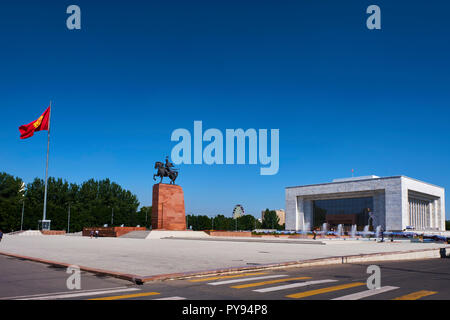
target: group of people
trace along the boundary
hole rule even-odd
[[[90,232],[90,238],[94,238],[92,237],[98,238],[99,234],[99,231],[97,230],[94,232],[92,229]]]

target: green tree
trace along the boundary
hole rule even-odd
[[[234,226],[234,222],[232,218],[228,218],[221,214],[220,214],[214,217],[214,229],[217,230],[225,230],[223,231],[229,230],[233,230]]]
[[[188,229],[191,225],[193,230],[209,230],[212,228],[215,230],[229,231],[240,230],[252,230],[256,227],[257,229],[261,228],[261,224],[254,216],[250,215],[245,215],[236,219],[230,217],[226,217],[222,214],[213,217],[209,217],[205,215],[194,215],[190,214],[186,216],[187,224]]]
[[[249,231],[255,229],[255,226],[257,229],[259,221],[252,215],[244,215],[238,218],[238,230],[244,230]]]
[[[9,232],[20,229],[21,212],[23,197],[23,192],[22,188],[23,182],[20,178],[12,176],[6,173],[2,172],[0,175],[0,229],[4,232]]]
[[[446,230],[450,230],[450,220],[447,220],[446,223]]]
[[[210,230],[212,227],[212,223],[211,218],[205,215],[200,215],[199,217],[198,215],[197,226],[197,230]]]
[[[279,218],[274,210],[265,209],[262,225],[262,228],[265,229],[278,229],[278,230],[282,229],[282,226],[279,225]]]
[[[152,212],[152,207],[150,206],[144,206],[140,208],[140,209],[137,213],[132,215],[132,223],[129,225],[134,226],[139,225],[142,227],[150,228],[151,224]]]

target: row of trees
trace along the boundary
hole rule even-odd
[[[138,212],[139,203],[136,196],[108,179],[100,180],[91,179],[80,184],[72,183],[50,177],[48,181],[47,212],[47,219],[51,220],[51,230],[64,230],[72,232],[79,232],[85,227],[97,227],[106,224],[110,226],[134,226],[138,225],[151,228],[151,207],[141,207]],[[38,178],[25,186],[22,179],[10,175],[6,173],[0,173],[0,230],[7,232],[20,230],[37,229],[39,220],[43,217],[44,181]],[[284,229],[284,225],[279,225],[279,218],[274,211],[266,209],[262,223],[252,215],[245,215],[236,219],[222,215],[218,215],[212,218],[205,215],[187,215],[187,227],[192,226],[192,230],[207,230],[211,229],[222,230]],[[70,209],[70,230],[68,230],[69,207]],[[22,224],[22,208],[24,212]]]
[[[204,215],[186,215],[187,224],[187,228],[192,228],[192,230],[233,230],[252,230],[256,228],[261,228],[261,224],[254,216],[250,215],[245,215],[235,219],[231,217],[226,217],[222,214],[212,217]]]
[[[252,215],[244,215],[235,219],[231,217],[226,217],[223,215],[218,215],[213,217],[209,217],[205,215],[187,215],[187,226],[188,228],[192,227],[193,230],[226,230],[230,231],[235,230],[243,230],[266,229],[275,229],[280,230],[284,229],[284,225],[279,225],[279,218],[273,210],[266,209],[262,223]]]
[[[124,225],[131,226],[141,225],[149,227],[151,223],[151,208],[143,207],[138,211],[139,202],[134,194],[108,179],[98,180],[91,179],[79,185],[50,177],[48,181],[47,214],[47,219],[51,220],[51,228],[55,230],[68,230],[68,215],[70,206],[70,232],[79,232],[84,227],[109,225],[114,226]],[[38,220],[42,219],[43,211],[44,181],[38,178],[24,187],[22,179],[0,172],[0,229],[7,232],[21,229],[21,223],[22,209],[24,209],[22,229],[34,229],[38,228]]]

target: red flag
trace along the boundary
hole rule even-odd
[[[26,125],[23,125],[19,127],[20,135],[21,133],[20,139],[25,139],[33,136],[35,132],[49,129],[49,127],[50,105],[43,114],[36,120]]]

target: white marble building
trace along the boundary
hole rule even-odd
[[[375,227],[379,225],[386,231],[399,231],[409,228],[422,231],[428,230],[445,231],[445,190],[440,187],[405,176],[397,176],[380,178],[376,176],[365,176],[343,179],[336,179],[329,183],[292,187],[286,187],[286,230],[303,230],[305,226],[318,227],[325,222],[331,225],[341,223],[345,225],[357,224],[360,229],[366,225],[371,225]]]

